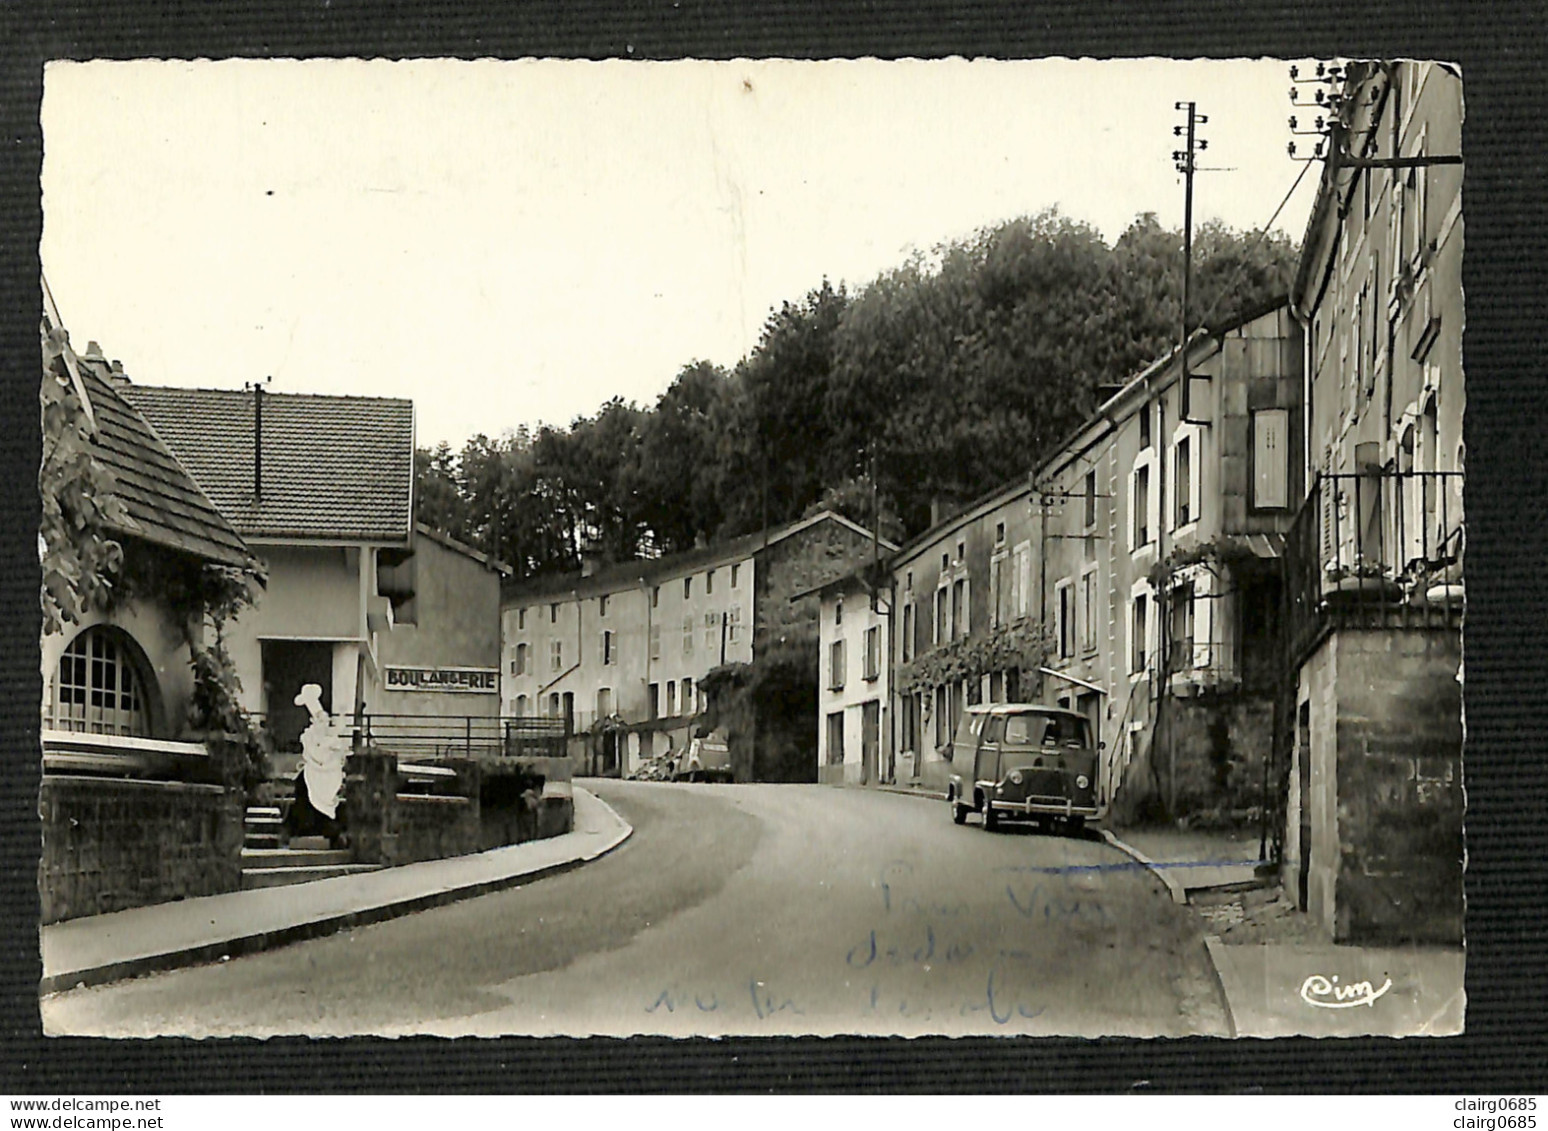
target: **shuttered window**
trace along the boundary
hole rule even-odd
[[[1288,506],[1288,458],[1289,454],[1288,431],[1288,409],[1265,409],[1252,413],[1254,473],[1253,504],[1256,508],[1284,508]]]

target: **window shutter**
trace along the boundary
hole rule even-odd
[[[1253,413],[1254,453],[1254,490],[1253,505],[1258,508],[1283,508],[1288,506],[1288,409],[1266,409]]]

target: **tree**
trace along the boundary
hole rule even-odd
[[[649,413],[643,413],[636,471],[641,516],[651,532],[655,546],[662,554],[690,549],[701,538],[708,539],[724,520],[717,480],[720,429],[725,425],[730,381],[725,371],[707,361],[694,361],[683,368]]]
[[[886,272],[852,294],[828,281],[770,314],[756,347],[728,373],[703,360],[685,365],[653,407],[643,410],[616,399],[566,428],[545,427],[496,443],[476,436],[453,462],[444,447],[418,460],[421,506],[515,566],[520,574],[578,568],[584,551],[616,558],[684,550],[703,539],[748,533],[830,505],[868,525],[871,468],[883,515],[896,515],[898,538],[917,533],[929,524],[932,498],[962,502],[1030,471],[1091,414],[1101,385],[1123,382],[1176,345],[1181,329],[1182,236],[1142,213],[1110,247],[1095,230],[1052,209],[989,227]],[[1284,236],[1237,232],[1211,221],[1195,234],[1191,325],[1222,326],[1288,289],[1296,251]]]
[[[467,540],[471,517],[467,499],[461,491],[458,480],[458,460],[444,440],[433,449],[418,448],[415,453],[415,486],[416,520],[455,538]]]
[[[834,444],[834,421],[826,406],[833,373],[836,334],[849,297],[826,280],[798,303],[787,302],[767,320],[757,347],[736,369],[730,405],[738,412],[720,449],[722,502],[726,515],[721,535],[744,534],[797,516],[822,493],[826,480],[848,474],[852,469]]]

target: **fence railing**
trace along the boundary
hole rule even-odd
[[[1288,642],[1292,665],[1298,662],[1329,627],[1438,627],[1455,623],[1463,608],[1462,570],[1463,540],[1461,472],[1377,472],[1320,475],[1287,534],[1286,555]]]
[[[400,757],[430,759],[439,757],[564,757],[568,732],[565,720],[529,717],[451,716],[408,714],[366,713],[362,721],[362,739],[365,745],[397,753]]]
[[[1238,648],[1230,642],[1191,637],[1171,639],[1168,643],[1165,663],[1166,671],[1172,682],[1188,682],[1212,685],[1240,681],[1241,675]]]

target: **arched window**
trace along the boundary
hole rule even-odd
[[[141,671],[144,663],[131,639],[119,629],[100,625],[81,631],[62,653],[44,721],[48,728],[69,731],[149,737],[151,733],[151,714]]]
[[[528,699],[526,695],[521,695],[516,698],[515,705],[515,714],[519,717],[526,717],[528,710]]]

